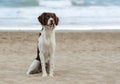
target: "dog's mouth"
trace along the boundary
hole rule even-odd
[[[54,27],[54,23],[51,23],[47,26],[51,27]]]

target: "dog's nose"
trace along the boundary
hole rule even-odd
[[[50,20],[50,24],[53,24],[55,22],[52,20]]]
[[[53,23],[53,20],[50,20],[51,23]]]

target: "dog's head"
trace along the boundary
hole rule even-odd
[[[45,12],[41,14],[38,18],[38,19],[41,24],[41,25],[51,27],[55,28],[53,27],[57,25],[58,25],[59,19],[56,15],[55,13],[53,13]]]

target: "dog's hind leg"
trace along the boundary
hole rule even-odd
[[[35,59],[32,63],[28,69],[27,74],[32,74],[39,73],[40,72],[39,67],[40,69],[40,61],[39,61]]]
[[[33,74],[41,72],[41,64],[39,56],[39,49],[37,47],[37,57],[36,58],[32,63],[28,69],[27,74]]]

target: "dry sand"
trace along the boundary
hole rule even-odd
[[[72,33],[65,31],[67,32],[62,32],[56,33],[57,46],[56,50],[55,61],[55,77],[53,78],[45,77],[47,78],[42,78],[41,75],[42,74],[26,75],[26,72],[29,66],[35,57],[36,55],[36,49],[37,43],[38,33],[34,32],[0,32],[0,84],[120,84],[120,33],[118,32],[89,32],[76,32]]]

